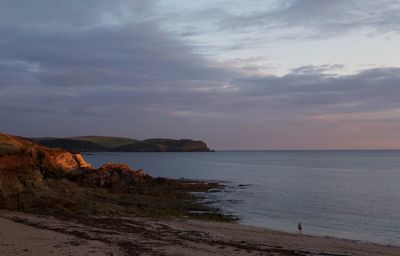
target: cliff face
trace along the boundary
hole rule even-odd
[[[146,182],[151,182],[152,178],[141,171],[133,171],[127,165],[113,164],[106,164],[98,169],[93,169],[83,158],[80,154],[71,153],[64,150],[47,148],[25,139],[0,133],[0,208],[28,211],[37,211],[83,212],[91,210],[96,212],[100,210],[109,211],[108,206],[92,205],[96,198],[103,194],[105,198],[112,200],[115,196],[107,194],[104,189],[117,192],[129,192],[136,189]],[[111,205],[110,209],[118,206]]]
[[[63,172],[74,171],[83,168],[91,168],[90,164],[86,163],[81,155],[58,149],[51,149],[36,144],[28,140],[10,135],[0,134],[0,160],[1,158],[0,164],[8,158],[19,158],[24,159],[37,169],[47,170],[51,170],[54,172],[65,173]]]
[[[86,169],[91,168],[90,164],[86,162],[80,154],[74,154],[69,152],[61,151],[57,151],[53,150],[49,155],[50,159],[50,161],[53,161],[56,166],[61,170],[69,172],[74,171],[81,169]]]
[[[169,139],[151,139],[140,141],[127,138],[109,137],[93,137],[85,137],[65,138],[61,139],[57,138],[43,139],[35,139],[43,146],[54,148],[60,148],[71,151],[88,152],[206,152],[210,150],[204,141],[198,141],[186,139],[179,140]]]
[[[91,168],[90,164],[86,163],[80,154],[74,154],[66,151],[55,149],[50,149],[34,144],[28,140],[4,134],[0,134],[0,205],[12,203],[13,197],[23,192],[32,191],[46,190],[45,180],[53,178],[63,178],[78,170]]]

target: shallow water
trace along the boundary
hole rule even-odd
[[[200,179],[224,181],[229,186],[222,192],[212,193],[211,198],[223,210],[241,217],[242,223],[296,233],[299,220],[303,225],[303,233],[361,240],[400,245],[400,151],[216,151],[218,152],[194,153],[101,153],[84,155],[86,159],[96,167],[106,162],[126,163],[135,169],[142,168],[148,173],[154,176]]]

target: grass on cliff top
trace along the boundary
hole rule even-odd
[[[12,136],[0,133],[0,155],[5,154],[11,154],[20,152],[23,149],[31,145],[29,142],[25,141],[22,140]]]

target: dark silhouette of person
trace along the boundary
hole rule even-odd
[[[302,233],[302,225],[300,221],[298,224],[298,227],[299,233]]]

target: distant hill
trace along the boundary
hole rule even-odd
[[[84,152],[100,152],[107,151],[107,147],[103,147],[98,144],[89,141],[74,139],[50,138],[52,139],[38,140],[39,144],[46,147],[55,148],[59,148],[71,151]]]
[[[141,141],[135,139],[120,137],[94,136],[78,136],[80,137],[62,138],[47,137],[41,138],[31,138],[35,141],[44,146],[54,148],[59,148],[71,151],[88,152],[206,152],[210,150],[204,141],[198,141],[187,139],[176,140],[172,139],[149,139]]]
[[[198,152],[211,151],[204,142],[185,139],[180,140],[164,139],[149,139],[147,140],[139,141],[135,143],[123,146],[116,148],[116,151],[123,152]]]
[[[71,139],[87,141],[91,142],[105,148],[116,148],[118,147],[127,145],[138,142],[138,140],[132,139],[130,138],[118,137],[98,136],[82,136],[78,137],[73,137],[68,139]]]

